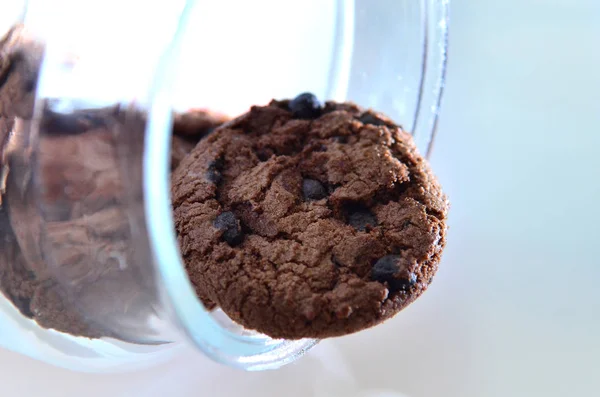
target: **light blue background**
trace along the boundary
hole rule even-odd
[[[0,373],[2,396],[163,396],[167,393],[178,396],[311,396],[518,397],[591,396],[600,394],[600,262],[598,258],[600,213],[596,206],[600,201],[600,49],[600,2],[596,0],[452,0],[450,64],[441,121],[432,162],[452,201],[450,238],[440,271],[430,290],[421,299],[392,321],[363,333],[322,343],[311,355],[277,372],[248,374],[218,366],[190,351],[162,366],[144,372],[106,376],[74,374],[0,350]]]

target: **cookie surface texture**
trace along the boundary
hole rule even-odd
[[[376,325],[391,317],[418,297],[429,285],[436,271],[445,242],[448,202],[427,163],[417,151],[411,136],[384,116],[348,103],[315,104],[314,98],[303,97],[301,101],[272,101],[268,106],[254,107],[247,113],[221,126],[199,144],[182,162],[172,176],[172,195],[176,232],[187,271],[199,297],[208,308],[221,307],[234,321],[275,338],[333,337],[355,332]]]

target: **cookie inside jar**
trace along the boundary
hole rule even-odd
[[[205,308],[226,316],[245,330],[283,339],[322,338],[344,335],[377,325],[399,312],[426,290],[436,272],[445,243],[448,202],[424,157],[416,148],[410,133],[384,114],[346,101],[324,101],[307,92],[291,98],[256,104],[233,119],[207,106],[175,111],[170,140],[170,189],[177,246],[193,289]],[[132,302],[155,299],[137,288],[139,274],[125,266],[134,234],[120,205],[124,199],[143,201],[140,185],[133,189],[117,174],[124,169],[117,159],[128,156],[137,158],[137,167],[142,165],[145,113],[118,106],[63,112],[49,101],[41,106],[43,144],[38,148],[46,173],[42,175],[46,205],[41,214],[29,214],[32,206],[22,200],[27,186],[26,140],[23,134],[33,117],[33,98],[40,58],[35,56],[37,44],[12,39],[3,41],[0,88],[3,165],[2,201],[5,259],[0,258],[0,289],[21,313],[42,326],[78,336],[98,338],[114,335],[102,322],[102,306],[107,302],[120,313],[132,315]],[[50,271],[39,247],[51,252],[62,276]],[[126,139],[130,153],[118,152],[123,143],[117,139]],[[98,312],[90,317],[88,309],[97,301]],[[126,170],[139,176],[130,179],[140,182],[141,169]],[[36,232],[36,222],[44,221],[43,234]],[[143,235],[145,224],[135,229]],[[88,261],[91,250],[96,260]],[[73,285],[79,290],[74,300]]]
[[[135,340],[134,331],[127,335],[115,332],[115,318],[132,329],[157,305],[150,281],[145,282],[142,268],[134,264],[148,258],[149,249],[135,237],[134,227],[143,235],[144,225],[131,219],[143,220],[143,215],[136,214],[124,204],[129,201],[143,202],[141,182],[144,134],[147,115],[143,109],[119,104],[87,107],[80,102],[72,106],[62,98],[36,98],[42,62],[47,46],[22,25],[16,25],[0,41],[0,151],[1,157],[0,216],[0,292],[23,316],[36,322],[39,326],[69,335],[91,339],[110,337]],[[170,168],[174,169],[199,140],[228,119],[226,115],[206,109],[189,109],[172,115]]]

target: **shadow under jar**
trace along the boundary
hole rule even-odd
[[[279,341],[241,328],[220,311],[207,312],[192,288],[179,254],[169,195],[170,153],[174,114],[200,108],[235,117],[254,105],[311,91],[323,100],[350,101],[385,113],[412,132],[421,152],[427,154],[432,143],[443,82],[446,55],[447,1],[315,1],[296,4],[270,1],[240,2],[176,1],[158,5],[145,3],[143,12],[132,2],[115,14],[116,1],[84,6],[68,1],[31,1],[22,24],[17,24],[3,40],[0,67],[0,134],[2,166],[0,217],[0,325],[0,345],[52,364],[84,371],[116,371],[151,364],[175,354],[180,347],[193,346],[216,361],[249,370],[276,368],[298,358],[316,344],[315,340]]]

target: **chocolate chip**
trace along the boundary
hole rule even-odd
[[[304,179],[302,185],[303,195],[306,200],[319,200],[325,198],[327,195],[327,191],[323,185],[319,181],[312,179]]]
[[[322,112],[322,105],[315,95],[311,93],[302,93],[292,100],[290,101],[288,106],[290,111],[293,113],[294,117],[301,119],[314,119],[320,116]]]
[[[373,227],[377,226],[377,219],[373,213],[366,209],[359,209],[349,213],[348,218],[348,223],[356,229],[360,231],[365,231],[369,227]]]
[[[262,162],[268,161],[273,155],[274,154],[272,150],[267,149],[263,148],[256,151],[256,154],[259,160]]]
[[[377,126],[385,125],[385,122],[374,115],[370,113],[365,113],[358,119],[364,124],[365,124]]]
[[[16,297],[16,296],[11,299],[16,308],[25,316],[28,318],[32,318],[34,317],[34,313],[32,312],[30,307],[31,299],[30,299],[26,297]]]
[[[222,171],[224,164],[223,158],[219,158],[212,161],[208,164],[208,168],[206,174],[207,179],[211,182],[217,185],[222,181]]]
[[[373,267],[371,273],[371,279],[383,283],[387,283],[391,293],[406,289],[416,283],[417,279],[415,273],[411,272],[403,265],[402,256],[398,255],[386,255],[378,260]]]
[[[206,174],[207,175],[207,179],[214,184],[217,185],[222,181],[222,176],[221,172],[213,168],[209,167]]]
[[[37,76],[36,76],[28,78],[24,81],[23,90],[24,88],[25,92],[30,93],[34,91],[36,89],[37,85]]]
[[[337,136],[333,138],[334,142],[335,142],[339,143],[344,144],[348,143],[348,139],[349,140],[347,136]]]
[[[241,229],[239,221],[236,217],[235,214],[229,211],[226,211],[217,216],[213,224],[215,228],[219,229],[223,232],[222,237],[229,245],[233,246],[237,245],[241,243],[243,238],[243,233]]]

